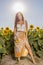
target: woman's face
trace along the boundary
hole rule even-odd
[[[22,20],[22,16],[21,13],[18,13],[17,16],[19,20]]]

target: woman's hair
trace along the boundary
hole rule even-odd
[[[16,27],[18,20],[19,22],[19,17],[17,15],[20,13],[22,17],[22,21],[24,21],[24,17],[22,13],[21,12],[17,12],[19,13],[16,13],[15,20],[15,27]]]

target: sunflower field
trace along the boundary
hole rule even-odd
[[[28,31],[28,40],[33,52],[33,54],[37,56],[37,57],[41,57],[43,53],[43,29],[37,26],[35,29],[33,25],[30,25],[30,27]],[[7,26],[4,30],[4,28],[0,28],[0,59],[3,59],[1,58],[7,54],[11,54],[14,53],[14,31],[13,31],[8,27]]]
[[[13,48],[14,44],[13,46],[14,42],[14,39],[13,41],[14,37],[13,38],[14,34],[12,30],[11,31],[8,27],[4,28],[6,29],[0,28],[0,59],[3,59],[1,58],[7,54],[12,53],[13,53]]]

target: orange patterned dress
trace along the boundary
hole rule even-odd
[[[22,26],[19,24],[17,24],[17,33],[16,34],[17,38],[14,43],[15,45],[14,49],[15,57],[27,56],[28,52],[28,51],[25,46],[25,44],[29,43],[28,42],[28,38],[27,40],[25,33],[26,28],[25,24],[26,23],[22,24]]]

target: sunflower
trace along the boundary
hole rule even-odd
[[[15,41],[18,45],[19,40],[17,39]]]
[[[30,30],[33,30],[34,26],[32,25],[30,25]]]
[[[3,35],[7,35],[8,33],[8,31],[7,30],[3,30]]]
[[[4,27],[0,28],[0,34],[3,35],[3,32],[4,28],[2,28]]]
[[[40,29],[40,27],[37,26],[36,29],[37,33]]]
[[[9,27],[6,27],[5,30],[7,30],[9,32],[10,31]]]
[[[1,29],[2,30],[4,30],[3,26]]]

